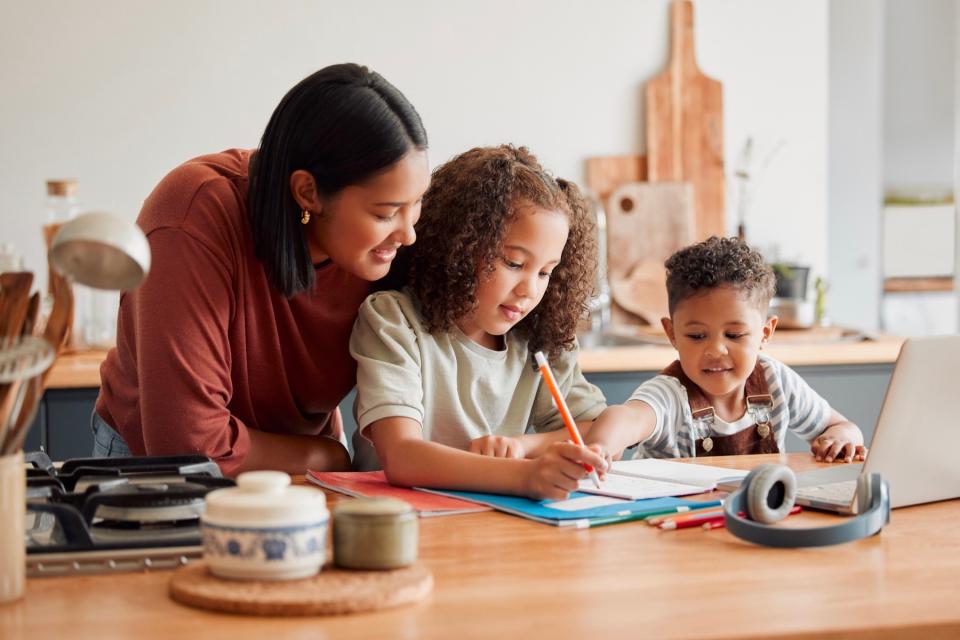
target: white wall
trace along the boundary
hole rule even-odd
[[[643,152],[642,86],[665,65],[668,48],[668,0],[495,0],[483,2],[357,0],[353,2],[225,0],[92,0],[69,2],[3,0],[0,41],[0,240],[14,242],[32,270],[42,270],[40,231],[46,178],[77,176],[84,205],[135,217],[143,199],[163,174],[186,158],[234,146],[255,146],[274,105],[289,87],[313,70],[334,62],[357,61],[373,67],[402,89],[420,111],[429,133],[435,164],[471,146],[509,141],[528,144],[555,173],[580,179],[585,156]],[[767,144],[783,139],[786,143],[759,186],[749,227],[750,240],[761,246],[779,244],[782,255],[810,261],[819,273],[826,268],[827,6],[825,0],[713,0],[696,2],[698,56],[703,71],[724,82],[727,166],[748,134]]]
[[[878,327],[882,286],[881,265],[881,214],[883,203],[883,99],[884,5],[873,0],[845,0],[829,4],[830,19],[829,212],[829,262],[830,284],[827,306],[828,314],[836,324],[872,330]]]
[[[955,76],[956,0],[886,0],[884,119],[884,183],[886,187],[907,187],[930,186],[950,189],[953,177],[955,106]]]
[[[954,172],[953,183],[954,187],[955,229],[955,253],[954,290],[956,301],[956,317],[960,319],[960,142],[955,141],[954,150]],[[955,105],[960,106],[960,11],[956,11],[954,23],[955,33],[954,66],[954,95]],[[955,122],[955,134],[960,131],[960,108],[956,108],[954,112]],[[956,330],[960,332],[960,322]]]

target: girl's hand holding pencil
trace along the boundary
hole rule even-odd
[[[605,474],[608,464],[601,451],[599,446],[584,447],[570,442],[557,442],[550,445],[544,455],[532,460],[523,483],[523,493],[531,498],[558,500],[567,499],[570,493],[576,490],[581,479],[588,477],[586,466],[599,472],[601,479]]]

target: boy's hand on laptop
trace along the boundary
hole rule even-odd
[[[522,442],[518,439],[509,437],[489,435],[472,440],[468,450],[473,453],[493,457],[522,459],[526,456],[526,452]]]
[[[535,499],[545,499],[560,500],[568,498],[570,493],[578,488],[579,481],[589,475],[583,465],[591,465],[601,476],[607,471],[608,463],[605,457],[592,448],[587,448],[568,442],[556,442],[551,444],[543,455],[533,460],[523,484],[525,495]]]
[[[847,422],[831,426],[813,441],[811,445],[811,451],[817,461],[832,462],[849,462],[866,460],[866,449],[862,443],[862,435],[857,427],[851,423]]]

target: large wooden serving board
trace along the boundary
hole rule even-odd
[[[725,236],[725,193],[723,147],[723,104],[721,83],[704,75],[697,66],[695,58],[693,24],[693,7],[690,0],[673,0],[671,8],[671,56],[667,69],[646,84],[646,98],[647,172],[649,181],[691,182],[694,188],[695,210],[695,240],[701,240],[712,235]]]
[[[388,571],[354,571],[338,569],[329,564],[313,577],[298,580],[282,581],[253,580],[249,581],[223,579],[211,574],[205,562],[198,561],[178,569],[170,579],[169,594],[174,600],[195,607],[231,613],[277,616],[331,615],[370,611],[414,603],[424,599],[433,589],[433,574],[421,563],[404,568]]]

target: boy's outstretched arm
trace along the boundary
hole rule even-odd
[[[631,400],[622,405],[610,405],[595,421],[584,437],[587,445],[598,444],[617,459],[625,448],[644,441],[651,435],[656,427],[657,419],[653,408],[645,402],[637,400]]]
[[[811,444],[811,451],[816,460],[830,462],[834,461],[843,462],[861,461],[865,460],[866,450],[862,433],[856,424],[848,420],[836,410],[831,410],[831,416],[827,427]]]
[[[553,443],[538,459],[519,459],[483,456],[444,445],[423,440],[420,425],[417,421],[402,417],[392,417],[376,421],[367,427],[389,483],[404,486],[417,486],[487,492],[526,496],[537,499],[564,499],[577,488],[579,480],[588,476],[583,464],[590,465],[605,472],[607,464],[603,457],[595,451],[566,442]]]
[[[555,430],[537,433],[527,433],[516,437],[493,435],[476,438],[470,444],[469,451],[478,454],[496,457],[525,458],[537,458],[544,454],[553,443],[568,441],[570,437],[567,431],[563,426]],[[585,438],[592,426],[594,421],[580,421],[576,423],[580,434]]]

